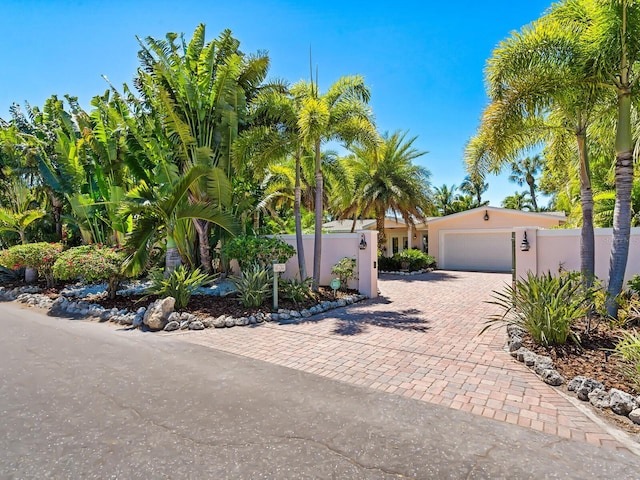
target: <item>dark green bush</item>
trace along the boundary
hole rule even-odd
[[[568,339],[579,345],[580,341],[579,335],[571,328],[577,319],[585,317],[590,307],[590,297],[584,293],[579,274],[571,273],[565,273],[559,276],[553,276],[549,273],[540,277],[528,272],[527,280],[517,280],[515,286],[507,285],[502,292],[494,292],[493,301],[487,302],[499,306],[503,314],[497,314],[490,317],[481,333],[497,324],[511,324],[521,327],[529,333],[535,341],[545,346],[566,343]]]
[[[397,253],[392,257],[388,257],[380,256],[378,259],[379,270],[384,271],[398,271],[403,269],[403,263],[407,262],[409,271],[414,271],[429,268],[435,268],[436,265],[435,258],[422,252],[419,250],[409,249],[401,252]]]
[[[278,238],[272,237],[240,236],[235,238],[226,244],[222,249],[222,254],[229,260],[234,259],[238,261],[241,270],[251,267],[254,263],[262,267],[269,267],[273,262],[284,263],[296,253],[295,248]]]

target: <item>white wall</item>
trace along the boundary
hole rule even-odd
[[[542,230],[535,227],[514,228],[516,235],[516,274],[518,278],[526,276],[527,270],[537,274],[543,274],[548,272],[557,273],[560,268],[567,271],[580,271],[580,229]],[[609,262],[612,239],[612,228],[595,229],[595,275],[604,282],[608,281]],[[636,274],[640,274],[640,228],[632,228],[630,241],[629,254],[625,277],[625,283]],[[527,234],[527,239],[530,245],[530,250],[526,252],[519,250],[525,230]]]
[[[377,231],[366,230],[353,233],[322,234],[322,246],[320,280],[320,285],[328,285],[335,276],[331,274],[331,268],[345,257],[356,258],[356,279],[349,282],[349,287],[359,290],[361,294],[366,295],[371,298],[377,297],[377,280],[378,276],[377,261]],[[311,277],[313,273],[314,235],[303,235],[303,244],[307,276]],[[298,259],[296,254],[286,262],[286,271],[283,277],[300,279],[298,269]],[[296,248],[296,235],[280,235],[279,238]],[[364,250],[360,249],[361,236],[364,236],[367,246]]]

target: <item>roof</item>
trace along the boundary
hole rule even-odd
[[[472,215],[482,211],[510,213],[521,215],[529,216],[533,218],[547,218],[552,217],[564,222],[566,218],[565,212],[531,212],[520,210],[509,209],[498,207],[484,206],[449,215],[440,217],[433,217],[428,220],[427,223],[432,223],[468,215]]]
[[[323,224],[323,229],[329,232],[334,233],[348,233],[352,231],[353,225],[353,219],[349,220],[336,220],[329,222]],[[371,230],[375,229],[376,225],[376,219],[366,219],[364,220],[356,220],[355,227],[353,231],[364,230]]]

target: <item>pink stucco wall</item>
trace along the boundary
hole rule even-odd
[[[524,252],[516,248],[516,276],[521,277],[526,276],[527,270],[537,274],[542,274],[548,272],[557,273],[561,268],[566,271],[580,271],[580,229],[540,230],[532,227],[515,229],[516,233],[516,246],[520,245],[525,231],[526,231],[531,250]],[[605,283],[608,279],[609,263],[612,238],[612,229],[595,229],[595,275]],[[631,233],[629,253],[625,278],[625,282],[636,274],[640,274],[640,228],[632,228]]]

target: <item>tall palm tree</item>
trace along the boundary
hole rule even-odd
[[[475,175],[467,175],[461,184],[459,188],[461,191],[475,198],[474,208],[488,204],[488,202],[482,202],[482,195],[489,189],[489,184],[485,182],[485,178],[481,175],[477,174]]]
[[[408,132],[397,131],[391,134],[385,133],[381,136],[382,142],[379,147],[354,146],[350,148],[354,154],[343,160],[353,179],[353,195],[350,195],[350,204],[340,212],[340,218],[354,218],[374,215],[379,236],[378,241],[380,248],[386,244],[384,220],[387,213],[391,212],[402,217],[408,225],[414,225],[415,220],[424,221],[426,216],[432,209],[432,204],[429,178],[431,173],[425,168],[412,163],[428,152],[417,150],[413,145],[417,137],[406,138]]]
[[[450,187],[444,184],[440,187],[435,187],[433,195],[433,202],[436,209],[440,215],[445,216],[455,212],[455,208],[454,205],[457,188],[453,183]]]
[[[538,154],[532,157],[528,157],[516,162],[512,162],[511,167],[511,173],[509,177],[509,180],[520,185],[518,186],[528,185],[529,189],[529,195],[531,206],[534,211],[538,211],[538,206],[536,198],[536,191],[537,187],[536,182],[536,175],[538,174],[544,163],[542,159]]]
[[[516,192],[512,195],[505,197],[501,203],[502,207],[515,210],[537,211],[533,204],[529,193],[525,191],[526,192]]]
[[[584,70],[583,27],[576,25],[569,29],[563,19],[547,15],[510,36],[495,49],[487,67],[487,78],[491,102],[484,112],[478,135],[469,142],[466,152],[466,160],[471,173],[495,172],[517,160],[520,153],[542,144],[552,151],[554,145],[566,145],[565,138],[573,138],[580,175],[580,198],[582,206],[581,269],[588,285],[594,273],[593,199],[591,185],[588,141],[593,121],[601,112],[601,103],[606,104],[607,91],[591,81],[591,75]]]
[[[347,76],[337,80],[324,94],[320,94],[317,82],[300,82],[292,89],[292,93],[300,102],[301,108],[297,123],[306,145],[313,149],[315,160],[316,199],[315,204],[315,232],[313,278],[314,289],[318,288],[320,276],[324,195],[321,146],[324,142],[332,140],[341,141],[348,145],[357,141],[363,144],[374,145],[378,143],[378,135],[373,122],[372,112],[368,104],[370,97],[370,91],[361,76]]]

